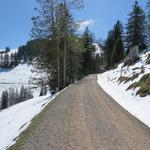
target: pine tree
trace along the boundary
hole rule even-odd
[[[9,66],[9,56],[7,52],[4,56],[4,68],[8,68]]]
[[[15,95],[15,104],[19,103],[20,96],[19,95],[18,88],[16,88]]]
[[[6,109],[8,106],[8,94],[7,90],[2,93],[1,102],[1,109]]]
[[[51,88],[59,87],[57,89],[61,89],[68,85],[71,80],[69,79],[70,77],[70,70],[68,75],[68,68],[70,68],[70,66],[68,67],[69,62],[68,62],[70,55],[69,56],[70,52],[71,43],[68,41],[76,38],[74,38],[75,27],[75,23],[71,14],[70,9],[73,7],[79,7],[80,5],[81,0],[49,0],[51,1],[45,0],[38,0],[39,4],[40,4],[41,8],[39,12],[39,16],[35,17],[33,17],[33,27],[32,34],[35,39],[45,39],[45,48],[41,48],[41,53],[39,58],[38,56],[38,65],[35,65],[42,70],[46,71],[48,79],[48,83],[50,83]],[[75,47],[72,48],[75,49]]]
[[[150,0],[148,0],[147,5],[147,44],[150,51]]]
[[[30,87],[24,88],[26,87],[22,86],[20,91],[19,102],[22,102],[27,100],[33,98],[33,95],[31,90]]]
[[[95,46],[92,44],[94,43],[93,34],[89,31],[88,26],[83,34],[82,39],[83,37],[83,43],[85,52],[83,54],[83,62],[84,74],[85,76],[95,72],[94,57],[95,50]]]
[[[3,67],[3,60],[4,62],[3,58],[3,54],[0,54],[0,67],[4,68]]]
[[[10,52],[10,47],[6,47],[6,51],[5,49],[6,53]]]
[[[111,62],[112,58],[111,60],[113,45],[114,47],[114,34],[113,30],[112,30],[108,32],[108,36],[106,41],[105,42],[104,51],[105,49],[104,54],[104,63],[107,70],[112,66]]]
[[[9,105],[10,106],[14,105],[15,103],[16,105],[16,101],[14,88],[10,88],[8,93]]]
[[[123,34],[123,26],[121,22],[120,21],[116,21],[118,22],[114,25],[113,33],[114,31],[113,35],[114,33],[113,37],[114,35],[114,42],[112,50],[113,50],[112,53],[111,59],[111,63],[112,65],[117,64],[122,60],[123,60],[124,56],[124,49]]]
[[[32,19],[33,23],[33,27],[31,32],[31,36],[35,39],[49,39],[53,36],[54,22],[54,0],[36,0],[40,7],[41,8],[35,8],[35,9],[39,14],[38,16],[34,16]]]
[[[20,99],[19,97],[19,102],[23,102],[25,100],[25,96],[26,92],[24,86],[22,86],[20,92],[20,97],[19,95]]]
[[[145,14],[142,8],[139,6],[138,1],[135,1],[135,4],[134,4],[132,12],[129,13],[129,17],[128,22],[126,26],[126,41],[127,45],[126,45],[128,49],[131,45],[132,46],[138,45],[141,51],[145,49],[146,47],[146,42],[145,21]]]
[[[123,61],[124,55],[124,48],[123,31],[123,26],[121,22],[120,21],[116,21],[118,22],[116,23],[111,31],[109,31],[107,39],[105,43],[105,53],[104,55],[105,59],[105,63],[106,69],[108,69],[115,66],[115,64],[118,64],[122,59]]]

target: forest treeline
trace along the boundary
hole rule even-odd
[[[148,0],[146,8],[142,8],[136,0],[128,15],[128,19],[126,24],[124,26],[118,19],[111,30],[108,33],[106,40],[98,43],[100,47],[103,51],[100,56],[99,54],[95,55],[96,49],[94,45],[95,41],[94,34],[90,31],[88,27],[84,30],[83,34],[78,34],[78,29],[80,26],[80,21],[74,19],[73,13],[75,9],[83,9],[84,5],[82,0],[36,0],[39,7],[35,9],[37,13],[32,19],[33,25],[31,33],[32,40],[28,41],[26,45],[20,46],[17,54],[17,58],[19,61],[29,62],[33,64],[35,68],[34,71],[38,73],[45,73],[47,74],[46,78],[36,78],[37,83],[43,87],[49,85],[50,89],[60,90],[72,83],[90,74],[97,73],[116,67],[118,63],[122,62],[127,56],[129,52],[131,47],[138,46],[140,52],[150,49],[150,0]]]
[[[6,109],[7,108],[16,104],[27,100],[33,98],[33,95],[29,87],[26,87],[22,86],[20,91],[18,91],[18,88],[14,89],[16,88],[11,88],[8,90],[6,90],[2,92],[1,101],[0,110]]]

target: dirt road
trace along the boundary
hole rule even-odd
[[[31,137],[27,140],[24,146],[24,150],[150,150],[150,130],[139,121],[133,117],[128,113],[124,110],[97,85],[96,80],[96,76],[89,76],[80,82],[72,86],[67,90],[58,96],[55,101],[50,108],[46,113],[42,120],[33,132]]]

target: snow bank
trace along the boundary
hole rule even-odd
[[[31,122],[32,119],[44,109],[47,104],[53,100],[56,96],[56,95],[52,97],[49,95],[45,96],[32,99],[29,100],[16,105],[9,108],[0,112],[0,150],[5,150],[9,147],[15,143],[16,139],[22,131],[23,131],[28,127]]]
[[[131,84],[139,81],[144,74],[150,73],[150,65],[147,65],[146,62],[147,57],[150,52],[147,52],[147,53],[140,56],[141,57],[141,61],[140,61],[134,65],[129,67],[125,67],[124,66],[122,75],[124,76],[131,77],[134,75],[132,74],[138,73],[138,75],[141,71],[141,67],[142,69],[144,66],[144,70],[145,72],[141,74],[135,79],[126,83],[122,83],[120,84],[118,80],[119,78],[120,77],[122,64],[119,65],[118,68],[98,75],[98,79],[97,81],[100,86],[116,101],[129,112],[134,116],[140,120],[149,127],[150,127],[150,95],[145,97],[139,97],[136,93],[138,90],[138,88],[127,91],[126,90]]]

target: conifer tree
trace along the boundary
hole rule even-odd
[[[20,97],[19,95],[20,99],[19,97],[19,102],[23,102],[25,99],[26,95],[24,94],[26,94],[26,90],[25,90],[24,86],[22,86],[20,92]]]
[[[105,43],[105,55],[104,53],[105,61],[105,65],[107,69],[112,68],[110,67],[114,67],[114,65],[119,63],[122,59],[123,61],[124,55],[124,48],[123,31],[123,26],[121,22],[120,21],[116,21],[118,22],[116,23],[111,31],[109,31],[107,39]]]
[[[147,44],[150,51],[150,0],[148,0],[147,5]]]
[[[105,42],[104,51],[105,49],[104,54],[104,63],[107,70],[112,66],[111,61],[112,51],[114,44],[114,37],[113,30],[112,30],[108,32],[108,36]]]
[[[20,96],[19,95],[18,88],[16,88],[15,93],[15,104],[19,103]]]
[[[119,63],[124,57],[124,49],[123,34],[123,26],[121,22],[120,21],[116,21],[118,22],[114,25],[113,33],[114,39],[113,38],[114,42],[112,50],[111,63],[112,67],[113,65]]]
[[[7,90],[2,93],[1,102],[1,109],[6,109],[8,106],[8,94]]]
[[[126,26],[126,41],[127,45],[126,45],[128,49],[131,45],[132,46],[138,45],[141,51],[145,49],[146,47],[146,35],[145,28],[146,30],[145,25],[145,15],[144,11],[139,5],[138,1],[135,1],[135,4],[133,6],[133,10],[129,13],[129,17],[128,22]]]
[[[95,46],[93,45],[94,41],[93,34],[89,31],[88,26],[83,34],[82,38],[83,40],[84,51],[85,51],[83,54],[83,67],[84,71],[83,71],[85,76],[95,72],[94,57],[95,50]]]
[[[40,12],[38,9],[39,15],[35,17],[33,17],[33,27],[32,34],[35,39],[40,39],[40,41],[38,42],[42,42],[41,38],[42,39],[45,39],[44,44],[45,42],[45,46],[41,49],[41,53],[39,58],[38,56],[38,63],[40,64],[36,65],[40,69],[46,71],[49,83],[50,83],[51,88],[56,87],[60,89],[64,88],[71,80],[69,79],[70,73],[68,74],[68,68],[69,62],[67,61],[71,58],[68,58],[72,55],[69,55],[70,51],[70,47],[73,47],[72,48],[74,52],[75,47],[69,46],[72,44],[68,41],[75,39],[74,37],[74,33],[75,23],[73,19],[72,15],[70,11],[71,8],[79,7],[80,5],[81,0],[42,0],[37,0],[41,7]]]
[[[3,54],[0,54],[0,67],[4,68],[3,67],[3,60],[4,62],[3,58]]]
[[[10,52],[10,47],[6,47],[6,51],[5,49],[6,53]]]
[[[4,68],[8,68],[9,66],[9,56],[7,52],[4,56]]]
[[[10,88],[8,92],[8,96],[9,106],[11,106],[15,104],[16,104],[15,90],[14,88]]]

